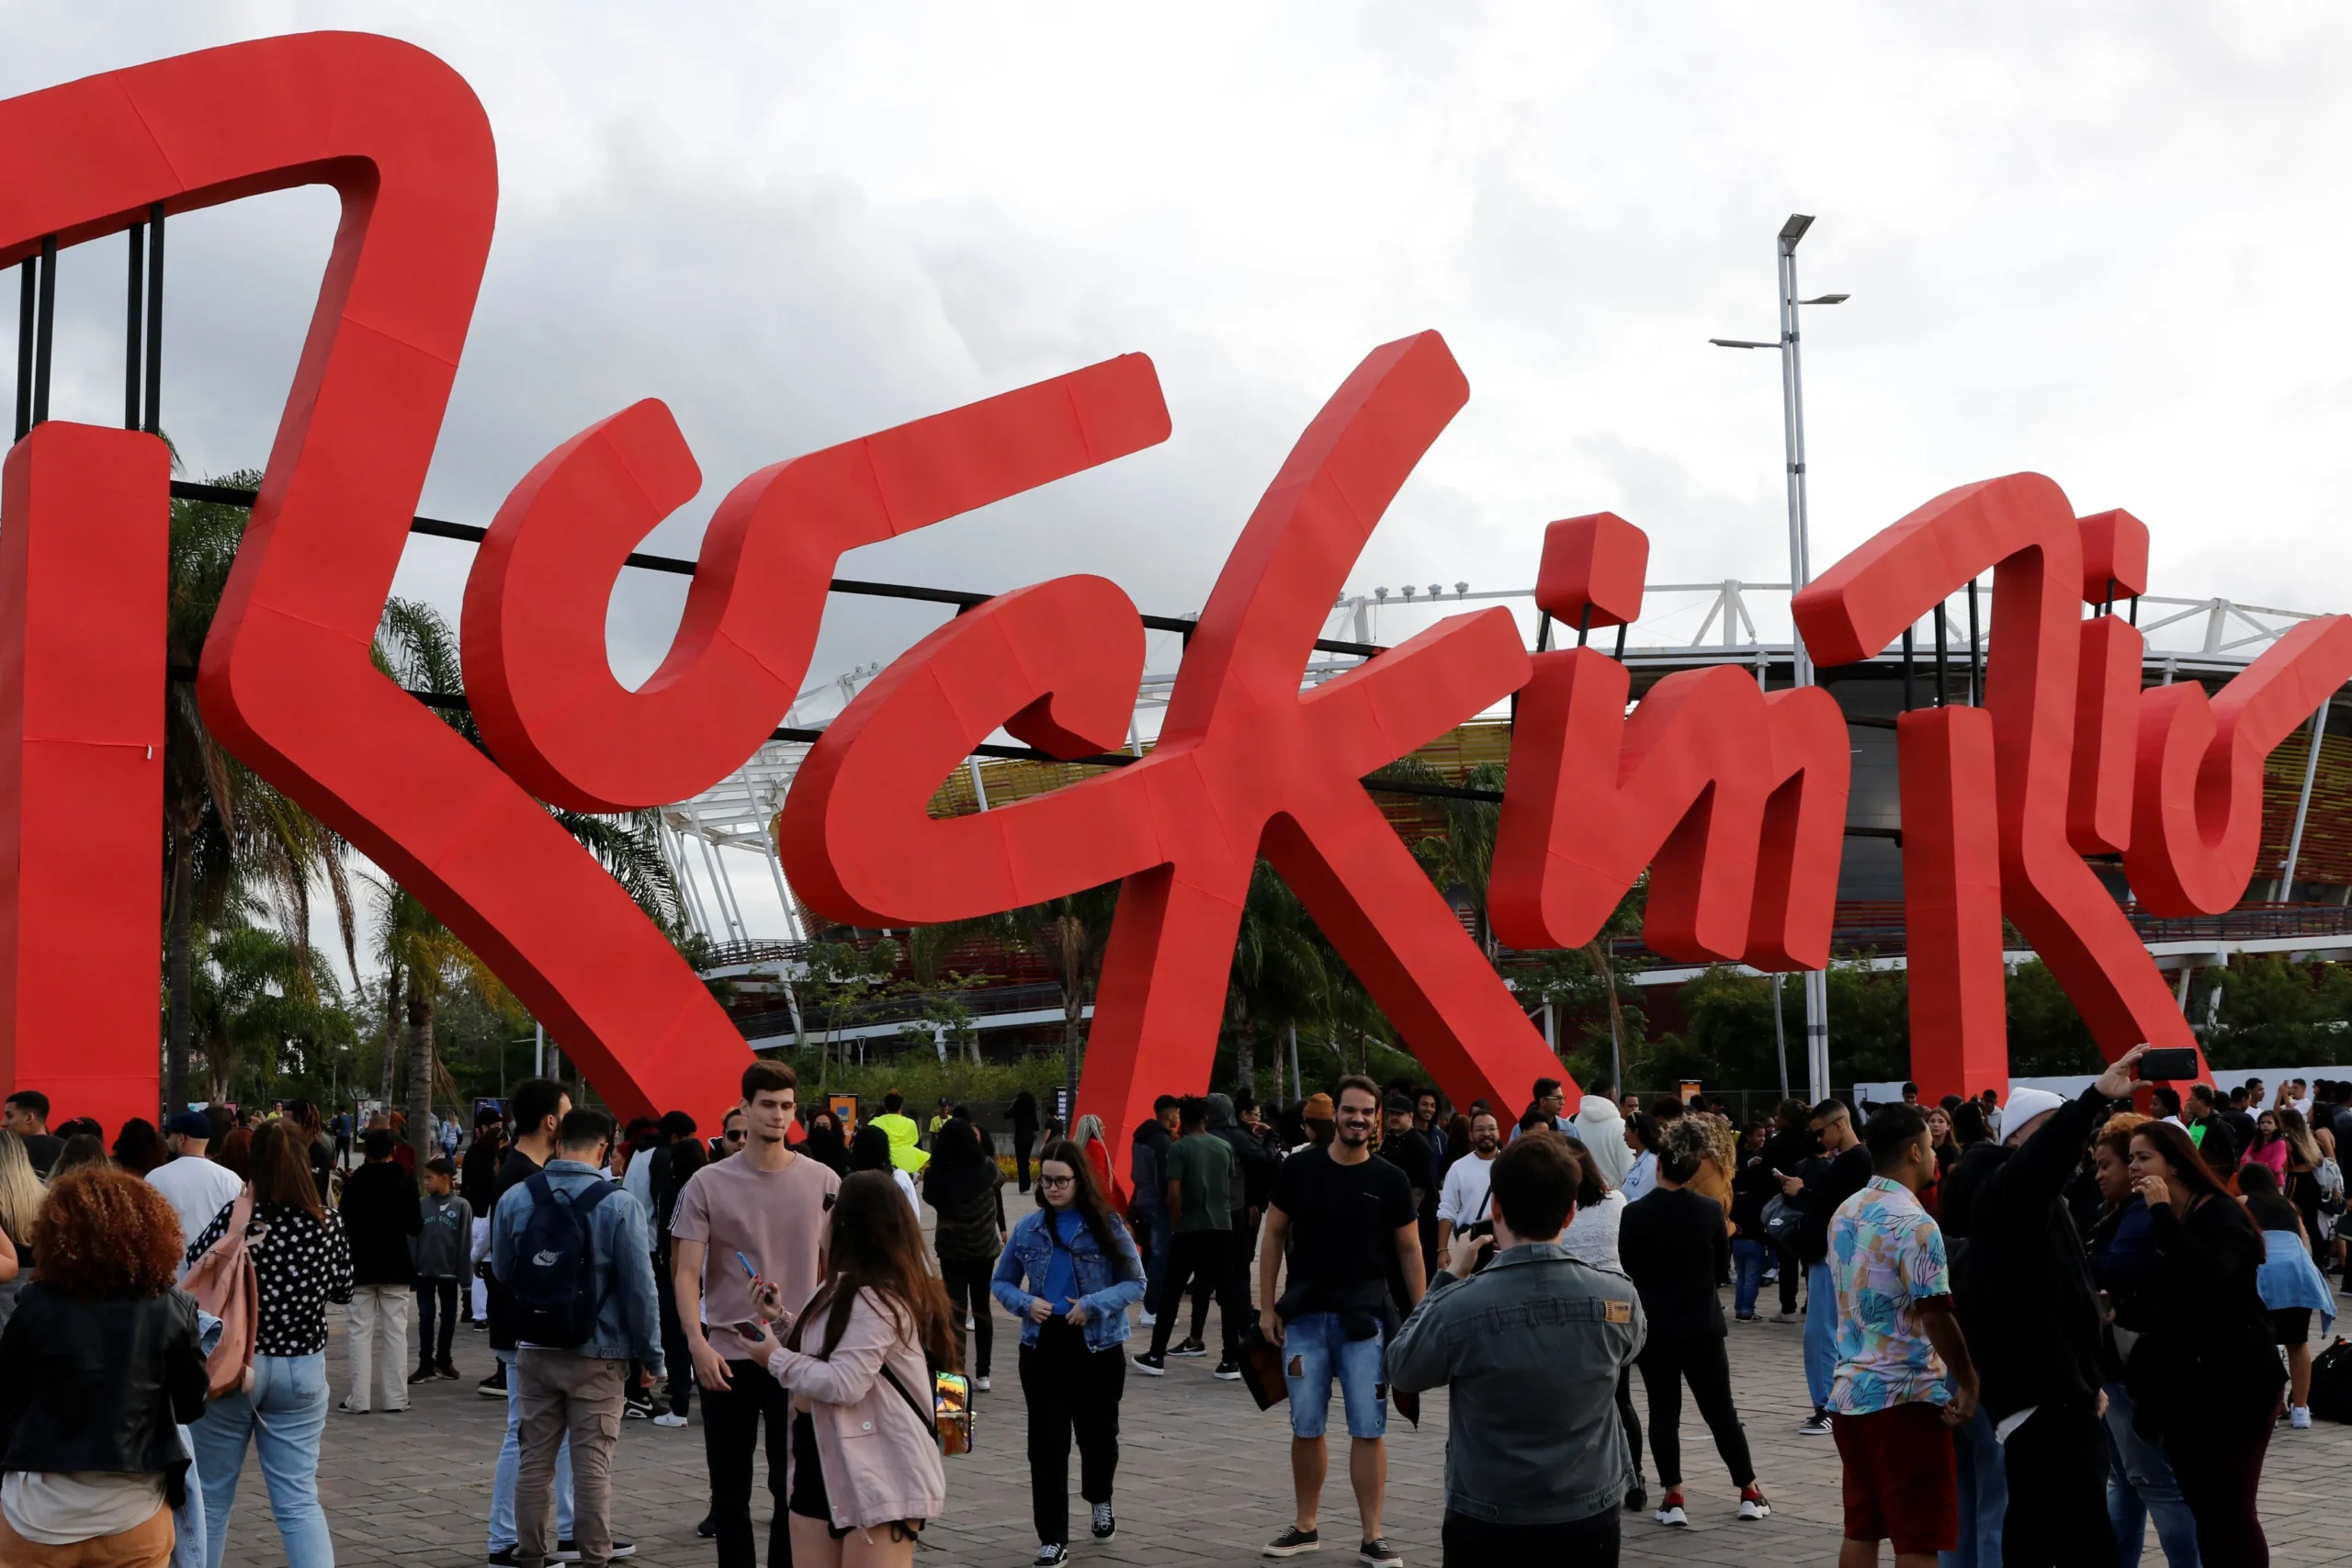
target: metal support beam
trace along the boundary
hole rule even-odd
[[[43,238],[40,248],[40,267],[35,321],[31,423],[34,426],[48,420],[52,363],[57,246],[54,235]]]
[[[2290,895],[2333,694],[2322,702],[2312,720],[2308,755],[2291,829],[2290,844],[2273,896],[2273,902],[2284,902]]]
[[[145,325],[145,389],[142,427],[149,433],[161,434],[160,410],[162,370],[165,204],[160,200],[150,206],[147,269],[147,318]]]
[[[144,306],[144,228],[135,223],[127,231],[128,251],[125,355],[125,402],[124,427],[129,430],[140,429],[143,367],[142,343],[142,313]]]

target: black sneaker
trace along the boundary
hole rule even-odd
[[[1361,1543],[1359,1562],[1365,1568],[1403,1568],[1403,1556],[1384,1538],[1376,1538]]]
[[[410,1386],[435,1381],[436,1374],[435,1369],[428,1365],[417,1369],[407,1377],[406,1382]]]
[[[1166,1368],[1166,1359],[1163,1355],[1148,1352],[1131,1359],[1132,1363],[1137,1371],[1147,1375],[1156,1377],[1164,1376]]]
[[[1833,1436],[1833,1427],[1828,1413],[1823,1410],[1817,1410],[1796,1429],[1800,1435],[1814,1437]]]
[[[504,1399],[508,1396],[505,1362],[500,1362],[491,1376],[481,1381],[477,1386],[477,1393],[484,1397]]]
[[[516,1547],[510,1546],[489,1553],[486,1560],[491,1568],[514,1568],[516,1562]]]
[[[695,1527],[695,1533],[699,1538],[707,1540],[716,1538],[718,1531],[714,1518],[707,1515]]]
[[[567,1538],[559,1540],[556,1551],[550,1554],[550,1562],[579,1562],[582,1557],[576,1540]],[[635,1543],[616,1538],[611,1542],[610,1560],[616,1561],[634,1556],[638,1549]]]
[[[1205,1345],[1199,1338],[1189,1338],[1171,1348],[1169,1355],[1186,1358],[1205,1357]]]
[[[438,1379],[449,1381],[458,1381],[462,1376],[450,1361],[441,1361],[435,1366],[434,1371]]]
[[[1221,1381],[1238,1381],[1242,1376],[1238,1364],[1234,1360],[1229,1359],[1221,1361],[1214,1371],[1213,1376]]]
[[[1107,1543],[1116,1539],[1117,1526],[1111,1502],[1093,1503],[1091,1510],[1091,1531],[1093,1540],[1098,1543]]]
[[[623,1415],[624,1420],[650,1420],[653,1413],[653,1406],[650,1399],[642,1402],[632,1400],[625,1401]]]
[[[1033,1561],[1033,1568],[1055,1568],[1070,1561],[1069,1550],[1065,1544],[1055,1542],[1041,1543]]]
[[[1300,1529],[1294,1525],[1261,1549],[1261,1557],[1281,1559],[1319,1550],[1319,1531],[1316,1529]]]

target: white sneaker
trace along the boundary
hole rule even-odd
[[[1678,1499],[1664,1499],[1665,1505],[1658,1508],[1654,1516],[1656,1523],[1661,1526],[1686,1529],[1689,1523],[1685,1508]]]
[[[2309,1429],[2312,1425],[2312,1416],[2308,1406],[2292,1406],[2290,1412],[2289,1424],[2291,1429]]]
[[[979,1375],[974,1381],[974,1386],[978,1392],[989,1392],[991,1387],[990,1379],[985,1375]]]
[[[1156,1314],[1148,1311],[1140,1311],[1138,1314],[1140,1326],[1148,1328],[1156,1326],[1157,1321]]]
[[[665,1411],[652,1417],[652,1424],[660,1427],[672,1428],[684,1427],[689,1424],[686,1416],[669,1411]]]

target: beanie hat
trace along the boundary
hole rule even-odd
[[[2047,1090],[2023,1087],[2013,1090],[2003,1111],[2003,1144],[2014,1142],[2017,1134],[2035,1118],[2060,1108],[2066,1102],[2060,1095]]]

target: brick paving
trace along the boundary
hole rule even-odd
[[[1173,1361],[1165,1379],[1130,1376],[1124,1404],[1117,1542],[1076,1547],[1075,1561],[1193,1568],[1255,1563],[1257,1548],[1288,1522],[1287,1428],[1282,1406],[1261,1415],[1241,1384],[1214,1382],[1206,1360]],[[473,1384],[492,1364],[483,1337],[461,1329],[456,1356],[466,1380],[419,1386],[412,1411],[398,1416],[330,1416],[322,1464],[322,1489],[343,1568],[435,1568],[481,1562],[492,1463],[503,1428],[503,1404],[478,1396]],[[1626,1521],[1624,1562],[1735,1568],[1833,1562],[1838,1529],[1838,1467],[1832,1441],[1795,1434],[1804,1412],[1798,1325],[1735,1325],[1732,1359],[1736,1393],[1774,1517],[1756,1524],[1734,1521],[1735,1496],[1702,1425],[1686,1401],[1682,1438],[1691,1528],[1669,1532],[1642,1518]],[[1015,1568],[1034,1554],[1012,1323],[998,1317],[995,1392],[978,1397],[978,1451],[949,1461],[949,1510],[925,1531],[922,1564]],[[713,1549],[693,1534],[707,1500],[698,1407],[695,1425],[679,1430],[625,1422],[616,1462],[616,1529],[639,1544],[639,1563],[708,1565]],[[2265,1473],[2263,1515],[2279,1568],[2352,1563],[2352,1540],[2341,1517],[2342,1480],[2352,1472],[2352,1428],[2322,1424],[2307,1433],[2278,1430]],[[1427,1397],[1420,1429],[1392,1421],[1386,1531],[1414,1565],[1437,1563],[1447,1404],[1442,1393]],[[248,1461],[224,1562],[269,1568],[283,1564],[256,1466]],[[1324,1514],[1324,1562],[1352,1562],[1354,1512],[1338,1445]],[[340,1396],[345,1362],[339,1324],[328,1353]],[[753,1506],[763,1543],[770,1500],[759,1487]],[[1072,1522],[1082,1538],[1087,1516],[1073,1497]],[[2151,1532],[2146,1562],[2163,1563]]]

